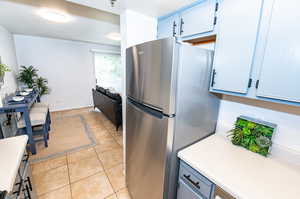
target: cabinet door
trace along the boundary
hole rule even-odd
[[[220,3],[220,6],[218,20],[218,29],[215,49],[214,66],[214,70],[211,90],[220,91],[226,91],[244,94],[246,94],[248,90],[248,85],[251,71],[257,36],[263,0],[235,1],[237,0],[225,0]]]
[[[196,34],[203,33],[211,31],[213,31],[214,27],[215,14],[216,6],[216,0],[205,0],[205,1],[187,10],[182,12],[181,15],[180,34],[182,37],[187,36],[195,35]]]
[[[298,21],[300,17],[299,8],[299,2],[294,0],[275,0],[273,6],[272,17],[270,23],[264,58],[262,65],[257,93],[257,96],[265,97],[296,102],[300,102],[300,49],[299,45],[300,41],[299,37],[300,33],[300,28]]]
[[[160,39],[175,36],[179,36],[179,17],[178,15],[174,15],[169,17],[168,17],[158,21],[158,39]]]
[[[197,193],[182,180],[180,178],[179,181],[177,193],[177,199],[205,199]]]

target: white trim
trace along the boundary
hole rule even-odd
[[[91,49],[90,51],[93,53],[99,53],[114,54],[121,55],[121,52],[119,51],[103,50],[99,49]]]

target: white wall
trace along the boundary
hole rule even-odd
[[[125,91],[126,85],[126,48],[138,44],[157,39],[157,19],[152,17],[147,16],[130,10],[125,10],[121,15],[121,36],[122,34],[121,49],[122,64],[123,72],[123,97],[122,95],[123,101],[123,136],[123,140],[125,148],[126,146],[125,138],[126,133],[125,128],[126,130],[126,89]],[[124,149],[124,163],[125,161],[125,151]]]
[[[42,101],[46,102],[50,104],[51,111],[55,111],[92,106],[92,94],[91,89],[95,87],[94,62],[94,58],[91,50],[104,51],[120,51],[120,48],[116,46],[107,46],[80,42],[48,38],[20,35],[15,35],[15,41],[18,63],[27,66],[32,65],[38,69],[40,75],[48,79],[51,90],[50,95],[43,96]]]
[[[273,146],[271,150],[271,155],[277,158],[284,159],[295,164],[300,165],[300,133],[299,129],[300,119],[300,107],[296,107],[292,106],[273,103],[249,99],[230,96],[223,96],[220,109],[217,129],[217,133],[224,135],[230,130],[232,129],[237,117],[243,115],[259,119],[273,123],[277,124],[278,128],[274,135],[273,140]]]
[[[15,48],[13,37],[11,33],[7,31],[4,27],[0,26],[0,55],[2,62],[3,63],[9,66],[11,70],[11,72],[7,72],[5,75],[4,84],[1,88],[0,90],[0,94],[1,100],[7,94],[14,92],[17,88],[16,73],[17,75],[17,62]],[[0,104],[2,103],[1,101]]]

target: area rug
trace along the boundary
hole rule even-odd
[[[82,115],[73,115],[71,116],[66,116],[55,118],[52,122],[51,126],[51,130],[49,134],[50,138],[48,142],[48,148],[44,147],[44,142],[37,143],[37,154],[31,156],[31,162],[37,162],[56,157],[62,155],[89,147],[95,146],[96,142],[94,137],[85,119]]]

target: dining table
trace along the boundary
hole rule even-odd
[[[30,110],[34,103],[39,102],[40,102],[40,96],[39,92],[34,90],[34,91],[30,92],[27,96],[23,96],[24,98],[23,100],[18,102],[13,100],[14,95],[15,96],[20,96],[20,92],[18,92],[18,91],[11,95],[6,97],[3,101],[3,104],[1,108],[0,106],[0,114],[19,113],[21,113],[23,118],[24,118],[26,126],[26,133],[28,136],[28,141],[29,149],[32,154],[36,154],[36,145],[33,136],[33,132],[30,117]]]

